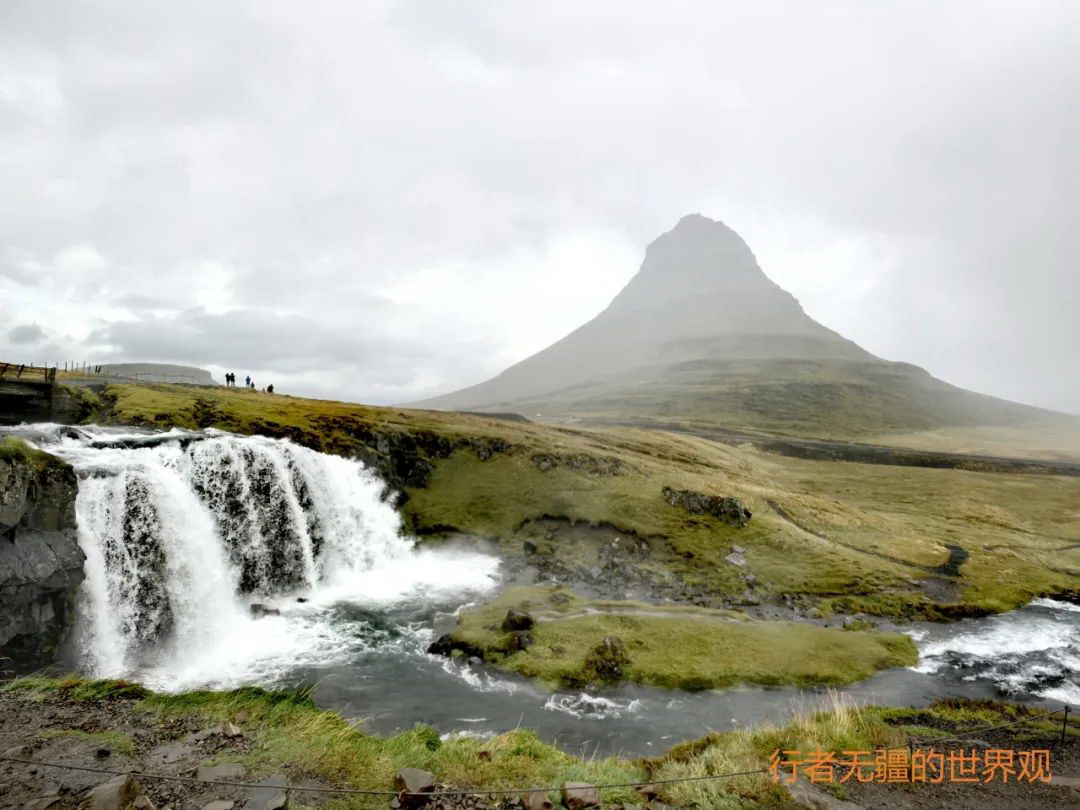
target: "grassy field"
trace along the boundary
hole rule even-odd
[[[1030,717],[1016,732],[1016,740],[1033,739],[1043,744],[1060,730],[1062,723],[1037,719],[1042,712],[1019,706],[987,702],[949,701],[924,709],[883,709],[856,706],[832,696],[800,709],[790,723],[716,734],[680,745],[657,758],[632,760],[617,757],[583,760],[564,754],[527,731],[518,730],[483,740],[472,738],[441,739],[434,729],[422,726],[392,737],[370,736],[335,713],[319,710],[305,694],[247,688],[231,692],[201,692],[173,695],[154,694],[126,682],[28,678],[9,683],[1,689],[16,700],[6,704],[12,712],[35,712],[35,706],[62,705],[109,718],[92,734],[76,729],[48,728],[39,732],[44,739],[79,735],[130,753],[132,739],[167,739],[179,720],[190,719],[198,729],[228,720],[240,721],[251,743],[245,753],[221,752],[222,757],[245,764],[256,779],[267,773],[288,773],[292,780],[314,779],[329,786],[389,790],[397,768],[414,767],[431,770],[440,781],[470,790],[559,785],[565,781],[584,781],[596,784],[647,782],[765,769],[774,751],[841,752],[905,746],[908,734],[936,738]],[[727,779],[660,786],[660,799],[675,807],[748,810],[793,807],[781,788],[765,773]],[[341,810],[386,807],[386,797],[349,797],[323,805]],[[638,801],[631,788],[603,789],[606,806]],[[1080,738],[1080,720],[1073,718],[1068,733],[1070,740]],[[301,807],[305,801],[297,794],[293,804]]]
[[[98,420],[156,427],[209,427],[288,438],[312,448],[365,459],[405,492],[401,513],[407,529],[429,544],[462,533],[494,543],[508,561],[524,564],[541,558],[556,567],[562,581],[589,581],[616,543],[643,550],[621,557],[607,588],[633,582],[653,602],[672,601],[736,610],[755,603],[787,610],[784,618],[827,618],[844,612],[896,619],[946,620],[1012,609],[1039,595],[1077,595],[1080,571],[1080,478],[992,473],[801,460],[669,433],[630,428],[578,429],[457,413],[367,407],[218,388],[158,385],[109,387],[101,398]],[[606,635],[617,635],[631,647],[627,677],[649,683],[683,687],[719,686],[746,680],[762,683],[838,683],[863,677],[883,667],[912,664],[911,642],[875,632],[848,633],[788,622],[722,623],[672,617],[586,616],[541,623],[534,650],[500,658],[501,665],[554,682],[579,681],[588,652]],[[754,515],[743,529],[669,504],[661,494],[664,487],[739,498]],[[659,641],[674,636],[685,646],[677,662],[665,660]],[[954,576],[946,571],[952,545],[968,555]],[[726,560],[735,545],[744,549],[744,566]]]
[[[907,635],[833,629],[791,622],[746,620],[741,614],[697,608],[663,609],[628,602],[583,600],[565,589],[511,588],[487,605],[463,611],[453,639],[483,651],[487,662],[559,686],[578,687],[597,681],[615,682],[624,680],[670,688],[693,689],[727,688],[741,683],[807,685],[842,684],[860,680],[883,668],[915,665],[918,657],[914,644]],[[534,643],[524,652],[510,648],[511,636],[501,630],[501,623],[509,608],[528,611],[537,622],[530,632]],[[597,648],[614,636],[626,653],[616,673],[597,672]]]
[[[898,444],[891,438],[937,431],[944,434],[990,426],[1043,445],[1067,434],[1080,443],[1080,416],[1066,416],[1001,400],[954,387],[909,364],[859,360],[766,359],[727,360],[712,358],[634,370],[530,399],[490,406],[548,417],[583,417],[675,423],[698,429],[721,427],[811,438],[867,441],[875,439],[888,444]]]
[[[532,522],[549,515],[650,540],[651,554],[639,564],[645,574],[661,581],[668,576],[715,597],[715,606],[745,591],[744,574],[756,575],[759,598],[801,594],[823,612],[839,609],[891,616],[941,618],[1011,609],[1039,595],[1076,591],[1080,573],[1080,478],[992,473],[800,460],[731,447],[690,436],[625,428],[583,430],[458,413],[378,408],[241,391],[160,385],[110,387],[101,419],[162,428],[212,426],[234,431],[287,437],[319,450],[363,456],[378,439],[407,439],[406,448],[431,468],[425,486],[405,487],[408,499],[402,510],[408,528],[423,535],[450,529],[495,540],[509,554],[520,554],[523,538],[540,542]],[[740,498],[755,515],[745,528],[733,528],[708,515],[692,515],[663,501],[663,486]],[[948,545],[960,546],[970,555],[955,578],[937,571],[949,559]],[[596,550],[583,543],[553,549],[570,560],[592,561]],[[735,543],[747,549],[744,569],[723,562]]]
[[[1080,418],[1076,424],[1047,425],[1040,430],[1001,426],[952,427],[929,430],[870,435],[866,440],[870,442],[922,450],[1037,459],[1080,460]]]

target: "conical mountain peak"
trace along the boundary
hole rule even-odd
[[[714,297],[718,296],[748,298],[774,297],[778,307],[789,310],[795,302],[793,298],[767,278],[746,242],[732,229],[722,222],[710,219],[700,214],[690,214],[681,218],[674,228],[660,235],[648,245],[641,268],[624,290],[613,302],[611,308],[617,311],[623,308],[656,310],[659,305],[668,305],[681,298]]]
[[[649,244],[639,271],[600,315],[537,354],[518,363],[490,381],[421,404],[437,407],[473,407],[513,402],[587,384],[635,369],[659,369],[675,364],[706,360],[816,359],[877,360],[870,354],[808,317],[795,299],[764,275],[747,243],[729,226],[699,214],[689,214]]]
[[[726,224],[692,213],[648,244],[640,270],[602,313],[563,338],[484,383],[419,403],[422,407],[508,411],[555,416],[739,426],[817,436],[839,431],[848,436],[951,425],[1016,424],[1043,414],[1024,407],[954,388],[912,365],[883,361],[809,317],[794,298],[766,276],[746,242]]]

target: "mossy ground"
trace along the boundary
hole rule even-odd
[[[883,668],[914,665],[919,657],[912,641],[905,635],[864,631],[851,632],[790,622],[744,620],[736,614],[702,609],[659,611],[649,606],[608,601],[596,603],[574,598],[563,589],[511,589],[486,606],[463,611],[454,638],[485,651],[485,659],[503,668],[555,684],[579,687],[596,679],[589,656],[606,637],[616,636],[626,648],[627,657],[620,679],[663,687],[690,689],[724,688],[741,683],[772,685],[842,684],[860,680]],[[510,607],[531,611],[537,622],[530,632],[535,642],[527,650],[508,653],[508,636],[499,625]]]
[[[388,738],[369,736],[336,714],[319,709],[305,694],[248,688],[229,692],[200,692],[172,695],[155,694],[127,682],[72,679],[27,678],[8,683],[0,693],[19,696],[19,704],[5,703],[9,711],[35,711],[34,706],[50,702],[73,702],[108,718],[111,725],[96,734],[109,735],[108,744],[123,743],[126,728],[141,739],[181,718],[194,718],[198,728],[242,717],[245,734],[252,738],[247,754],[228,759],[244,763],[254,775],[285,772],[294,782],[310,778],[328,786],[389,790],[398,767],[418,767],[430,770],[442,781],[472,790],[558,785],[571,779],[603,784],[658,781],[764,769],[775,751],[842,752],[906,746],[909,733],[923,738],[974,731],[1024,718],[1030,719],[1010,733],[1018,743],[1026,740],[1041,747],[1060,734],[1061,722],[1039,719],[1044,710],[987,701],[945,701],[924,709],[860,708],[831,695],[819,703],[801,708],[790,723],[715,734],[676,746],[661,757],[639,760],[616,758],[581,760],[563,753],[526,731],[512,731],[484,741],[470,738],[442,740],[432,728],[422,727]],[[790,808],[781,788],[764,773],[732,778],[661,786],[661,798],[671,806],[691,808]],[[386,797],[346,797],[321,804],[334,809],[386,807]],[[602,791],[607,807],[636,799],[631,789],[617,788]],[[1073,718],[1066,734],[1071,746],[1080,738],[1080,718]]]

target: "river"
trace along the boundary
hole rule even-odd
[[[576,754],[650,755],[704,733],[784,721],[797,709],[816,706],[826,690],[793,688],[746,688],[686,693],[628,685],[592,692],[553,692],[488,667],[428,656],[424,649],[437,634],[453,624],[454,612],[500,587],[499,559],[469,548],[418,549],[402,532],[397,513],[380,498],[384,485],[358,462],[320,454],[280,440],[210,431],[155,434],[130,430],[39,425],[13,430],[74,464],[80,480],[77,507],[80,544],[88,556],[78,626],[68,654],[70,666],[97,677],[127,677],[164,691],[245,686],[313,686],[316,702],[361,721],[371,732],[390,733],[424,721],[445,734],[487,735],[522,726]],[[942,697],[1003,697],[1045,706],[1080,705],[1080,607],[1043,598],[1011,613],[946,625],[916,624],[906,629],[920,646],[919,666],[889,671],[836,691],[864,704],[922,706]]]

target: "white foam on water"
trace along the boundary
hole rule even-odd
[[[1031,605],[1044,607],[1059,611],[1080,613],[1080,605],[1065,602],[1048,598],[1036,598],[1030,603]]]
[[[497,676],[487,670],[475,668],[465,663],[460,663],[452,659],[442,658],[439,663],[443,672],[464,682],[478,692],[515,694],[522,689],[520,684]]]
[[[1007,694],[1034,694],[1054,700],[1080,704],[1080,620],[1076,615],[1080,607],[1052,599],[1036,599],[1024,608],[1004,614],[956,624],[923,629],[918,634],[912,633],[919,646],[920,660],[915,671],[932,674],[965,673],[959,677],[966,681],[989,681]]]
[[[172,690],[271,682],[298,667],[343,663],[372,647],[362,618],[341,618],[342,604],[377,611],[404,604],[436,604],[443,600],[463,601],[494,588],[499,564],[495,557],[462,551],[417,549],[403,533],[397,513],[381,497],[385,485],[359,462],[315,452],[283,440],[236,436],[218,431],[148,434],[136,431],[35,426],[50,451],[71,462],[80,478],[76,508],[87,576],[80,596],[84,621],[79,645],[86,670],[96,676],[131,676],[157,689]],[[397,626],[396,632],[415,646],[422,631]],[[280,613],[253,617],[250,606],[256,602]]]
[[[643,704],[639,699],[624,701],[583,693],[575,694],[556,694],[550,696],[544,705],[545,710],[567,714],[576,718],[602,719],[600,720],[619,718],[626,714],[633,714],[640,711]]]

